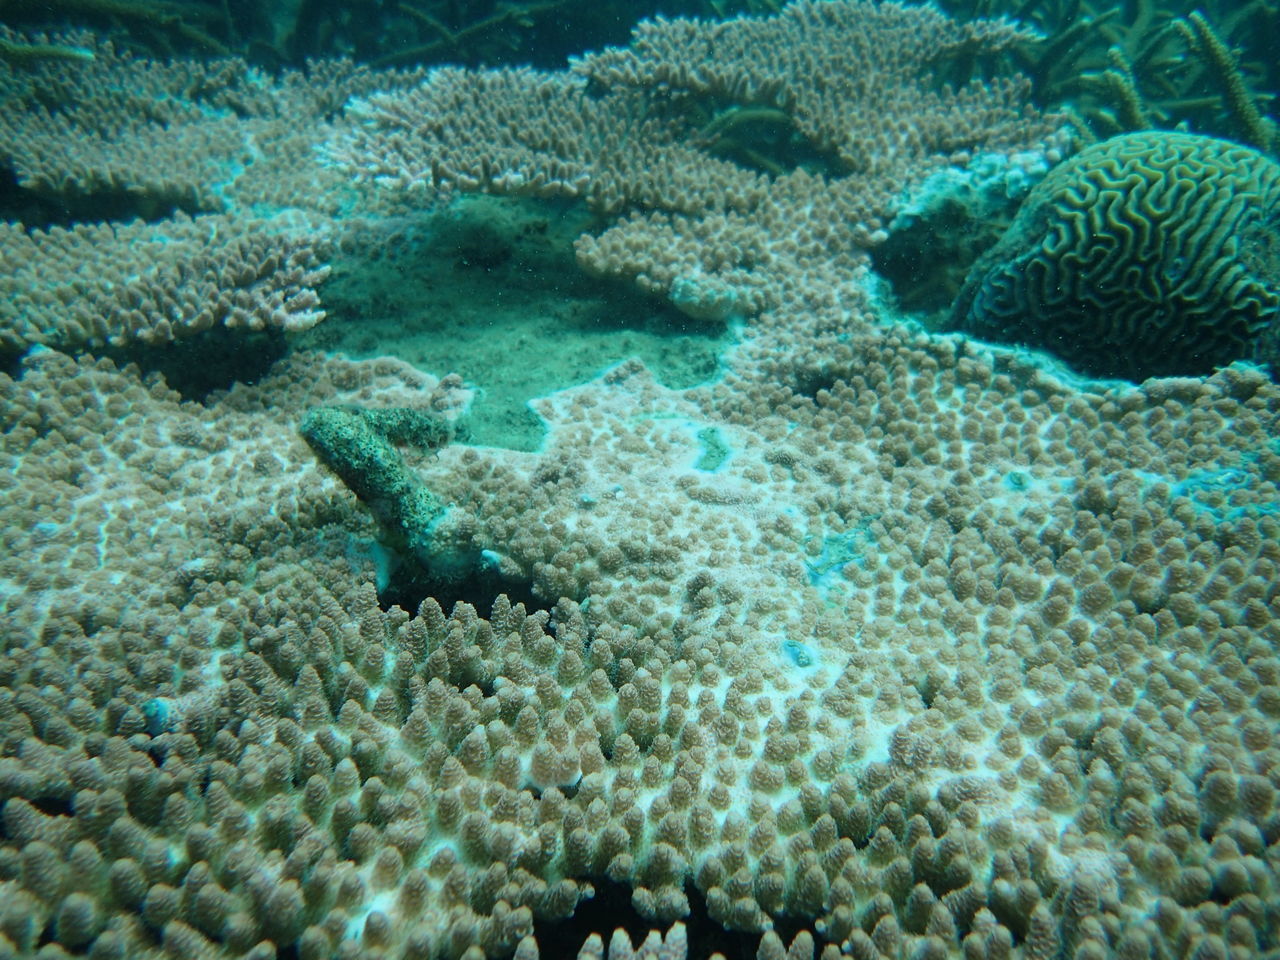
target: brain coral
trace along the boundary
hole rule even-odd
[[[1280,166],[1254,150],[1214,138],[1167,131],[1150,131],[1116,137],[1092,146],[1056,169],[1033,191],[1003,239],[974,265],[953,311],[954,324],[989,339],[1014,340],[1048,348],[1096,375],[1136,378],[1204,371],[1240,358],[1270,358],[1269,327],[1280,308]]]

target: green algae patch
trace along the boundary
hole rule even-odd
[[[702,450],[694,465],[697,470],[709,472],[714,472],[726,462],[732,452],[718,427],[711,426],[698,431],[696,436]]]
[[[378,243],[339,257],[323,293],[328,319],[296,340],[299,346],[344,353],[354,358],[396,357],[437,376],[455,372],[477,390],[468,418],[467,443],[529,451],[539,448],[545,429],[527,401],[593,380],[608,368],[628,358],[639,358],[663,385],[679,390],[715,379],[720,373],[720,356],[735,340],[728,323],[694,320],[662,301],[641,294],[627,284],[588,277],[575,262],[571,242],[590,226],[590,216],[576,208],[543,202],[477,196],[460,198],[445,210],[424,216]]]

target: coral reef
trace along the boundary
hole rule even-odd
[[[852,1],[800,4],[759,20],[646,24],[632,47],[563,70],[379,72],[333,62],[271,78],[234,59],[184,67],[138,59],[84,36],[7,38],[94,53],[0,68],[16,107],[0,108],[13,205],[33,215],[3,235],[33,292],[1,318],[9,349],[0,388],[0,957],[496,960],[572,955],[623,960],[754,955],[760,960],[1246,958],[1280,950],[1280,390],[1258,366],[1237,361],[1205,376],[1102,383],[1057,370],[1040,355],[892,320],[864,270],[888,216],[915,210],[902,188],[971,168],[997,184],[1034,176],[1059,157],[1059,119],[1029,109],[1016,79],[934,90],[935,69],[1017,33],[1006,24],[957,25],[933,9]],[[448,204],[450,189],[579,198],[600,220],[578,246],[584,264],[665,295],[697,324],[723,323],[730,341],[708,381],[674,387],[633,358],[534,400],[546,437],[533,451],[475,445],[461,431],[475,391],[448,371],[293,349],[224,389],[188,400],[157,372],[97,355],[100,340],[179,348],[193,327],[309,324],[323,246],[351,251],[420,227],[416,207]],[[405,594],[396,565],[449,569],[460,558],[510,585],[506,595],[456,569],[458,603]],[[733,149],[746,111],[788,121],[813,150]],[[1198,145],[1268,198],[1272,176],[1257,153],[1184,136],[1156,142]],[[491,346],[537,364],[546,344],[512,339]],[[844,54],[862,43],[868,88],[862,92]],[[679,65],[686,51],[706,58],[704,75]],[[1235,211],[1213,194],[1198,209]]]
[[[893,219],[888,223],[886,241],[870,251],[876,276],[889,280],[896,305],[925,318],[932,313],[949,313],[974,262],[1001,238],[1029,193],[1050,169],[1050,157],[1037,150],[1010,154],[986,153],[973,157],[965,167],[949,166],[937,171],[909,190]]]
[[[1002,10],[987,0],[956,0],[941,5],[949,11],[979,18],[1008,13],[1025,28],[993,51],[962,47],[939,59],[938,73],[954,83],[966,82],[976,67],[999,72],[1017,69],[1030,78],[1032,102],[1068,114],[1078,146],[1121,134],[1159,129],[1215,135],[1273,153],[1277,145],[1272,90],[1280,81],[1273,54],[1259,38],[1269,36],[1275,11],[1259,0],[1244,4],[1205,4],[1205,10],[1184,8],[1185,4],[1144,0],[1102,6],[1086,0],[1021,4]],[[941,192],[926,181],[889,226],[889,243],[873,252],[877,270],[890,280],[897,304],[928,315],[926,322],[943,325],[943,314],[960,293],[965,273],[1007,228],[1023,191],[993,191],[981,168],[990,161],[983,157],[966,172],[942,170]]]
[[[955,47],[1000,47],[1019,35],[1009,23],[958,24],[929,9],[863,2],[804,2],[773,17],[724,21],[659,20],[637,27],[631,46],[581,58],[572,75],[521,70],[489,71],[437,70],[418,88],[369,98],[355,109],[362,123],[334,146],[335,155],[356,175],[410,190],[438,188],[538,196],[579,196],[605,216],[607,230],[582,236],[576,248],[580,262],[592,273],[628,279],[647,292],[663,295],[695,319],[716,320],[752,315],[813,290],[847,291],[866,262],[865,250],[883,239],[882,224],[893,214],[902,189],[949,162],[964,165],[976,150],[1038,149],[1057,156],[1061,118],[1038,114],[1025,104],[1026,86],[1017,76],[937,91],[929,70],[939,52]],[[707,150],[705,111],[763,105],[780,112],[823,162],[769,176]]]
[[[1189,134],[1157,131],[1116,137],[1088,148],[1056,168],[1033,190],[1004,237],[975,264],[953,309],[952,323],[980,336],[1044,347],[1097,375],[1129,378],[1203,372],[1240,358],[1271,359],[1275,356],[1275,323],[1280,314],[1280,165],[1253,150],[1229,142]]]
[[[155,57],[240,56],[266,69],[304,68],[309,60],[348,57],[376,66],[454,63],[559,66],[568,55],[624,40],[629,24],[658,13],[727,17],[739,13],[776,13],[783,4],[775,0],[681,0],[660,4],[650,0],[618,0],[602,3],[585,0],[421,0],[375,3],[346,0],[296,0],[266,5],[251,0],[4,0],[0,5],[0,23],[14,28],[37,29],[88,28],[114,34],[138,53]]]

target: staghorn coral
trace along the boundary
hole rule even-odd
[[[998,11],[1038,31],[1041,38],[1020,38],[999,52],[978,58],[990,69],[1016,69],[1031,79],[1035,104],[1069,109],[1077,130],[1087,141],[1150,128],[1187,129],[1211,135],[1237,138],[1262,150],[1268,147],[1276,120],[1264,116],[1279,78],[1269,43],[1275,16],[1274,4],[1263,0],[1211,0],[1199,3],[1188,0],[1134,0],[1121,4],[1077,0],[1026,0]],[[941,7],[956,17],[991,17],[997,13],[991,0],[946,0]],[[954,68],[972,69],[972,56],[959,57]]]
[[[220,26],[227,13],[225,6],[221,11],[210,5],[128,0],[5,0],[0,9],[7,24],[39,22],[64,24],[69,21],[128,26],[132,42],[148,45],[167,53],[175,46],[181,46],[203,55],[225,55],[228,51],[209,29],[215,25]]]
[[[1277,144],[1276,126],[1274,121],[1264,118],[1246,81],[1236,58],[1214,27],[1200,11],[1194,11],[1184,20],[1175,21],[1175,25],[1188,47],[1195,52],[1216,84],[1222,91],[1223,100],[1242,141],[1262,151],[1274,150]]]
[[[43,42],[34,43],[16,39],[10,35],[0,37],[0,59],[12,67],[28,66],[43,60],[87,60],[92,56],[89,52],[79,48],[63,44]]]
[[[1150,132],[1116,137],[1087,149],[1055,169],[1033,190],[1002,240],[974,264],[953,309],[952,324],[984,337],[1025,342],[1049,349],[1097,375],[1136,378],[1202,371],[1241,358],[1272,359],[1280,306],[1280,166],[1260,153],[1226,141],[1174,132]]]
[[[607,217],[603,233],[584,235],[577,246],[579,261],[590,272],[629,279],[648,292],[663,295],[697,319],[720,320],[757,313],[813,289],[846,292],[905,186],[948,162],[965,163],[974,150],[1055,149],[1058,120],[1027,109],[1025,85],[1015,77],[938,91],[929,74],[938,50],[958,46],[998,47],[1018,33],[1002,21],[960,25],[928,9],[850,0],[805,1],[775,16],[714,22],[659,20],[638,27],[631,46],[584,57],[571,75],[520,70],[488,71],[437,70],[417,89],[371,97],[355,108],[361,122],[351,135],[334,141],[333,155],[358,176],[413,190],[431,187],[582,198]],[[768,176],[714,153],[707,113],[761,105],[775,110],[820,162]]]
[[[1257,91],[1259,68],[1250,66],[1250,77],[1225,37],[1199,9],[1181,19],[1149,2],[1139,5],[1136,21],[1126,27],[1123,37],[1111,37],[1108,29],[1078,34],[1077,41],[1105,36],[1114,41],[1105,51],[1105,63],[1092,70],[1081,70],[1079,64],[1095,59],[1082,50],[1071,71],[1075,75],[1059,79],[1051,95],[1057,100],[1069,103],[1083,134],[1093,136],[1142,131],[1150,128],[1185,129],[1234,138],[1263,151],[1271,150],[1275,141],[1275,121],[1263,116],[1261,105],[1268,99]],[[1218,22],[1231,22],[1237,32],[1245,35],[1247,19],[1238,12]],[[1061,49],[1053,51],[1051,63],[1066,60]]]

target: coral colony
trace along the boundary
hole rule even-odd
[[[1032,105],[1030,82],[1009,70],[936,84],[937,64],[999,55],[1035,35],[1007,19],[954,20],[933,7],[855,0],[800,0],[771,15],[643,21],[627,45],[584,55],[565,68],[381,69],[330,59],[270,76],[238,59],[156,61],[89,33],[4,34],[0,150],[14,181],[0,238],[0,532],[0,958],[328,958],[903,960],[1244,960],[1280,950],[1280,391],[1268,374],[1280,301],[1280,168],[1264,151],[1187,131],[1145,131],[1086,145],[1068,115]],[[695,386],[672,387],[634,356],[529,400],[545,434],[532,451],[473,442],[467,420],[484,394],[457,371],[411,366],[383,336],[368,359],[324,348],[325,312],[330,270],[384,244],[390,232],[481,195],[583,213],[563,269],[621,297],[645,296],[672,326],[725,332],[717,369]],[[904,315],[871,266],[893,230],[961,197],[981,210],[1026,200],[935,322]],[[553,347],[495,340],[491,352],[539,365]],[[218,368],[218,386],[193,392],[186,377]],[[757,124],[785,125],[786,138],[752,140]]]

